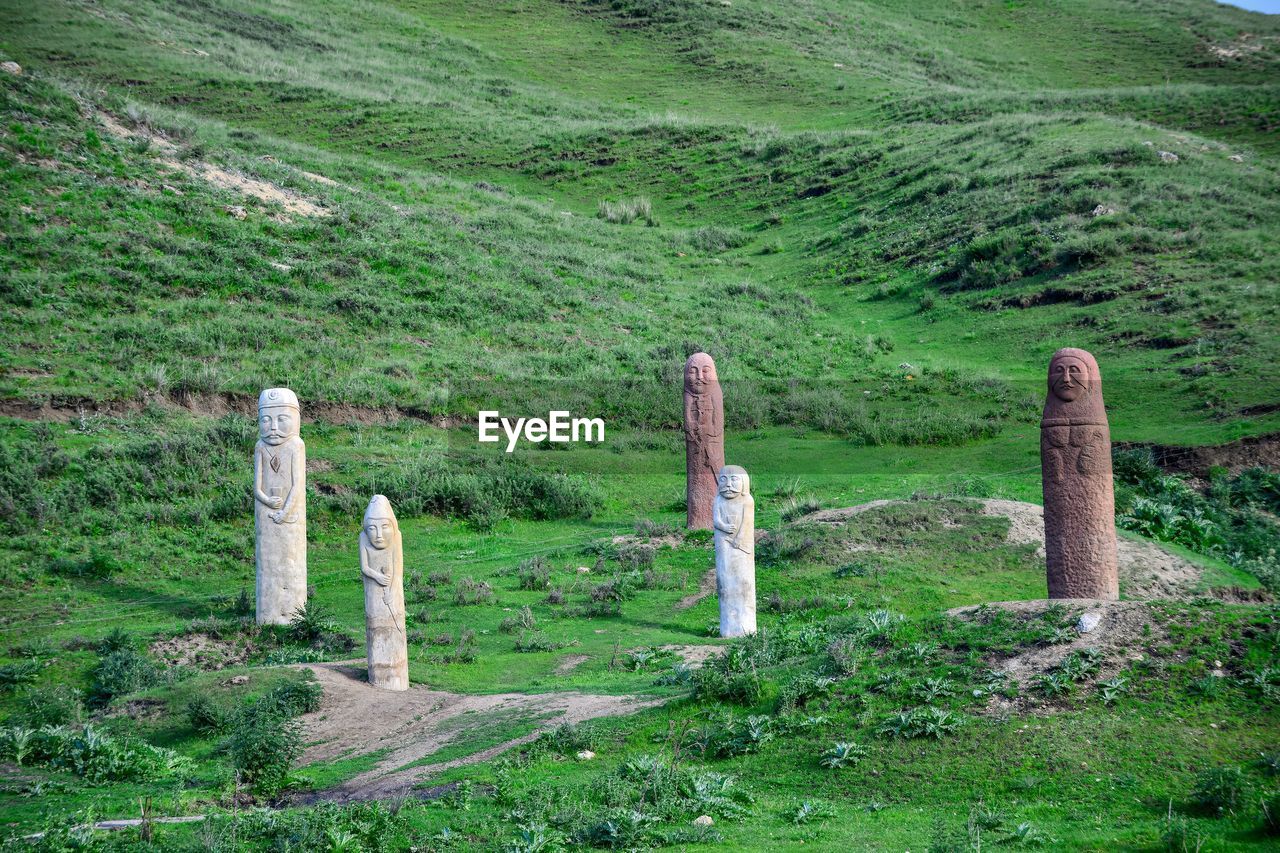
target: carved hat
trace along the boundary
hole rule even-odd
[[[297,396],[289,388],[271,388],[263,390],[260,394],[258,404],[258,410],[274,408],[290,408],[296,411],[300,410]]]
[[[693,366],[700,368],[709,366],[712,370],[713,378],[718,381],[718,373],[716,369],[714,361],[710,355],[704,352],[697,352],[690,356],[687,361],[685,367],[685,384],[688,385],[688,367]]]
[[[1104,426],[1107,422],[1103,398],[1100,371],[1095,358],[1083,349],[1067,347],[1056,351],[1050,361],[1047,380],[1048,389],[1041,426],[1100,424]]]
[[[745,468],[737,465],[725,465],[720,470],[717,476],[717,484],[721,477],[727,475],[739,475],[743,481],[742,495],[746,495],[750,494],[750,477]]]
[[[366,509],[363,520],[362,527],[373,519],[386,519],[391,520],[398,530],[398,522],[389,501],[385,496],[379,494],[372,497]]]

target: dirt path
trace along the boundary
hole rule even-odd
[[[484,761],[506,750],[535,739],[542,730],[561,724],[630,713],[662,703],[660,698],[592,695],[578,693],[465,695],[449,693],[416,686],[399,693],[374,689],[364,681],[360,662],[305,664],[325,690],[320,711],[302,716],[308,744],[301,765],[386,751],[375,767],[334,788],[306,795],[299,800],[306,803],[320,801],[346,802],[408,797],[417,784],[451,767]],[[536,731],[475,752],[438,763],[408,767],[451,743],[466,743],[469,733],[478,726],[506,718],[536,720]]]
[[[1158,543],[1128,538],[1122,535],[1117,542],[1119,571],[1122,595],[1129,600],[1172,599],[1185,598],[1193,594],[1200,584],[1203,572],[1200,566],[1161,547]],[[1030,503],[1007,500],[989,499],[980,501],[985,514],[1009,518],[1010,526],[1006,538],[1009,543],[1036,545],[1038,557],[1044,558],[1044,534],[1043,507]],[[805,516],[804,520],[832,524],[841,524],[866,511],[902,501],[877,500],[865,504],[839,509],[825,510]]]
[[[704,599],[716,592],[717,584],[716,570],[714,566],[706,571],[700,580],[697,592],[685,596],[678,601],[675,607],[676,610],[686,610],[694,606]]]

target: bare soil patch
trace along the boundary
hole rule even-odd
[[[684,544],[684,537],[680,534],[668,534],[651,537],[632,534],[625,534],[612,537],[611,541],[614,546],[647,546],[655,549],[664,548],[677,548]]]
[[[589,660],[591,656],[584,654],[571,654],[562,658],[555,668],[554,672],[558,675],[564,675],[570,673]]]
[[[1077,693],[1091,691],[1092,685],[1113,678],[1133,661],[1140,660],[1166,639],[1167,635],[1150,604],[1134,601],[1101,601],[1089,599],[1001,602],[957,608],[948,611],[949,616],[981,622],[993,609],[1007,611],[1026,621],[1040,616],[1051,607],[1064,607],[1074,623],[1087,613],[1101,618],[1096,627],[1086,633],[1078,633],[1072,641],[1029,648],[1011,657],[988,661],[992,668],[1005,674],[1019,689],[1019,697],[1012,699],[999,695],[991,696],[983,713],[996,716],[1018,713],[1044,713],[1058,709],[1064,702],[1038,696],[1034,689],[1035,679],[1059,666],[1071,653],[1093,648],[1101,653],[1099,669],[1077,687]]]
[[[1207,478],[1211,468],[1222,467],[1234,474],[1251,467],[1262,466],[1272,468],[1280,467],[1280,433],[1271,433],[1266,435],[1247,437],[1219,445],[1183,446],[1133,442],[1117,442],[1115,447],[1123,449],[1149,449],[1157,465],[1167,471],[1190,474],[1198,478]],[[1258,406],[1241,414],[1262,414],[1275,410],[1268,406]]]
[[[699,581],[699,586],[697,591],[681,598],[675,606],[675,610],[687,610],[717,591],[717,577],[714,566],[705,572]]]
[[[302,717],[308,744],[301,763],[306,764],[387,751],[375,767],[330,790],[311,793],[300,798],[302,802],[330,801],[342,802],[409,797],[418,784],[449,768],[480,762],[535,739],[541,731],[565,723],[576,723],[595,718],[627,714],[662,703],[662,699],[639,696],[607,696],[576,693],[467,695],[443,692],[416,685],[403,692],[387,692],[368,685],[359,666],[339,663],[298,665],[312,670],[324,691],[320,710]],[[545,717],[537,731],[461,758],[433,764],[409,767],[447,744],[467,739],[466,726],[459,728],[458,716],[471,712],[498,712]]]
[[[724,646],[708,644],[670,644],[660,646],[660,650],[673,652],[683,660],[688,666],[701,666],[710,658],[724,651]]]
[[[803,521],[831,524],[843,524],[850,519],[867,511],[880,507],[903,502],[899,501],[882,499],[849,507],[823,510],[812,513],[803,517]]]
[[[128,128],[115,117],[105,113],[99,113],[99,120],[111,135],[125,139],[146,139],[155,150],[166,156],[157,157],[157,161],[160,165],[217,186],[282,208],[289,214],[311,217],[329,216],[330,211],[317,202],[271,182],[236,173],[204,161],[181,161],[172,158],[178,149],[173,143],[161,135]],[[331,180],[309,173],[303,173],[310,179],[333,184]]]
[[[151,654],[171,666],[186,666],[208,671],[214,671],[245,663],[255,650],[253,644],[244,640],[218,639],[202,633],[197,633],[159,640],[149,646]]]

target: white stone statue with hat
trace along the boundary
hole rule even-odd
[[[261,392],[258,404],[259,439],[254,452],[254,477],[256,589],[256,619],[258,624],[287,624],[297,609],[305,606],[307,597],[305,475],[305,446],[300,437],[300,408],[296,395],[288,388],[271,388]]]
[[[368,680],[373,687],[389,690],[407,690],[409,686],[403,574],[404,563],[402,541],[397,519],[387,498],[376,494],[366,508],[359,540],[360,566],[365,595]]]

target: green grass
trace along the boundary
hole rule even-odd
[[[574,691],[665,696],[667,705],[584,727],[597,761],[564,760],[564,734],[428,781],[475,781],[432,806],[295,809],[157,829],[160,850],[223,837],[243,846],[337,847],[348,832],[365,848],[493,849],[526,833],[582,841],[635,808],[657,817],[636,842],[689,848],[949,848],[979,809],[1004,812],[988,846],[1027,821],[1056,849],[1160,849],[1169,811],[1217,850],[1262,845],[1257,803],[1276,783],[1251,762],[1276,748],[1275,613],[1260,604],[1151,604],[1139,659],[1115,659],[1129,686],[1111,706],[1087,683],[1036,713],[982,714],[985,667],[1045,641],[1043,625],[1001,623],[984,634],[938,615],[949,607],[1044,595],[1044,563],[963,497],[1039,500],[1038,421],[1046,359],[1060,345],[1089,347],[1102,364],[1114,440],[1200,446],[1277,431],[1277,228],[1280,29],[1273,19],[1201,0],[1082,0],[1072,3],[600,0],[309,2],[0,0],[0,59],[21,62],[23,75],[0,74],[0,575],[0,644],[6,664],[38,663],[35,686],[88,689],[100,639],[124,627],[134,648],[193,631],[253,646],[245,666],[182,675],[114,703],[100,725],[181,751],[197,763],[189,782],[88,785],[69,771],[5,767],[0,812],[15,833],[93,814],[131,816],[148,796],[157,812],[221,812],[235,789],[217,737],[192,731],[185,703],[198,694],[246,703],[296,675],[279,661],[360,656],[364,644],[353,526],[370,493],[390,494],[402,518],[410,603],[411,679],[436,689],[473,693]],[[697,348],[713,353],[724,381],[730,460],[751,470],[757,506],[761,624],[783,652],[714,639],[715,596],[678,610],[712,562],[706,542],[682,538],[634,575],[614,537],[684,520],[679,385],[682,361]],[[302,397],[309,463],[308,578],[337,633],[314,649],[240,622],[235,596],[252,585],[252,529],[245,480],[256,392],[283,383]],[[1196,523],[1206,507],[1250,553],[1173,551],[1203,565],[1201,591],[1275,583],[1268,480],[1242,491],[1215,474],[1199,498],[1164,480],[1149,494]],[[564,451],[478,447],[470,422],[480,407],[533,416],[557,407],[607,420],[606,442]],[[749,663],[760,693],[746,705],[700,698],[670,660],[633,672],[627,650],[711,643]],[[717,758],[675,748],[673,735],[754,714],[788,730],[754,752]],[[876,729],[942,679],[951,687],[933,700],[965,721],[940,741],[885,739]],[[459,719],[457,737],[422,762],[462,759],[531,731],[539,720]],[[1194,810],[1195,776],[1220,765],[1244,768],[1247,806],[1216,819]],[[860,664],[793,716],[776,711],[836,659],[827,646],[857,636]],[[829,508],[918,495],[835,528],[781,520],[796,498]],[[299,788],[323,789],[375,766],[379,752],[296,770]],[[314,217],[203,178],[212,166],[322,207]],[[729,773],[754,800],[743,813],[696,799],[710,772]],[[522,651],[500,624],[526,606],[554,650]],[[584,615],[593,587],[615,577],[635,587],[613,615]],[[567,603],[519,586],[517,565],[537,555]],[[838,741],[870,750],[852,769],[824,770],[818,759]],[[493,602],[459,607],[453,593],[465,578],[492,585]],[[879,640],[855,627],[882,608],[905,617]],[[29,686],[0,692],[0,715],[21,714]],[[689,829],[703,809],[715,813],[719,844]],[[449,659],[472,630],[475,660]],[[660,756],[640,783],[631,761]],[[569,654],[588,658],[566,675],[555,671]]]

